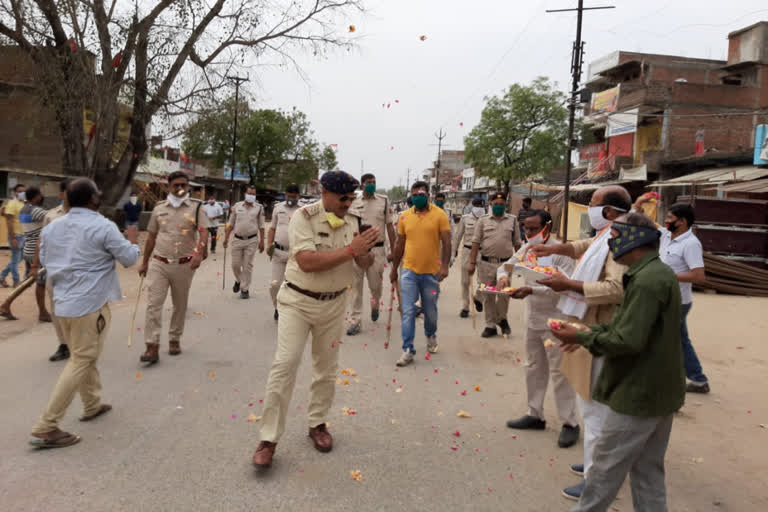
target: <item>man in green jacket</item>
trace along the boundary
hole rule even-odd
[[[593,399],[610,407],[594,452],[594,460],[578,505],[570,512],[606,511],[614,500],[626,476],[630,474],[633,502],[635,511],[663,512],[667,510],[664,474],[664,459],[670,435],[674,414],[683,404],[685,392],[685,375],[683,370],[679,323],[681,296],[674,272],[658,258],[659,232],[652,220],[642,214],[630,213],[614,221],[609,245],[614,260],[629,267],[623,278],[624,296],[610,325],[592,325],[586,330],[567,324],[553,329],[553,333],[561,342],[563,351],[573,351],[581,344],[596,356],[605,356],[605,363],[593,392]]]

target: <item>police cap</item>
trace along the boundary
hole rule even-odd
[[[337,194],[350,194],[357,190],[359,183],[357,179],[345,172],[340,170],[338,171],[329,171],[323,174],[320,181],[324,189]]]

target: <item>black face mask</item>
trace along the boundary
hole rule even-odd
[[[671,232],[675,232],[678,228],[679,227],[676,222],[667,222],[666,225],[667,230]]]

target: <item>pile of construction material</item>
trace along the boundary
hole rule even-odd
[[[696,286],[700,288],[714,290],[721,293],[761,297],[768,297],[768,271],[725,258],[705,253],[704,260],[706,275],[706,281]]]

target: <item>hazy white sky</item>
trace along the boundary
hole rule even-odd
[[[556,80],[564,91],[569,88],[570,49],[575,36],[575,13],[545,14],[545,10],[577,6],[576,0],[367,0],[368,13],[343,21],[343,26],[355,24],[358,48],[350,52],[337,52],[322,60],[300,55],[299,60],[310,81],[306,84],[293,69],[262,68],[247,89],[257,107],[289,109],[294,106],[307,113],[321,142],[338,144],[339,167],[359,177],[362,160],[366,171],[375,172],[380,186],[389,187],[404,182],[408,167],[419,172],[430,166],[437,153],[435,134],[441,127],[448,132],[444,144],[447,149],[462,149],[464,137],[479,120],[485,95],[498,93],[513,82],[527,82],[540,74]],[[616,49],[719,59],[727,58],[727,33],[768,18],[768,4],[763,0],[617,0],[587,0],[585,6],[616,5],[616,9],[585,13],[586,64]]]

